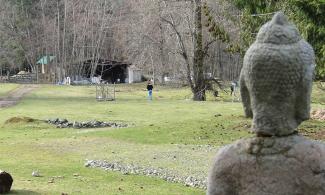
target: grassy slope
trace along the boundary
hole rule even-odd
[[[58,129],[43,123],[38,123],[3,125],[0,135],[0,168],[5,169],[13,173],[15,179],[14,190],[20,194],[38,193],[43,194],[57,194],[63,192],[71,194],[205,194],[202,190],[184,187],[177,184],[171,184],[158,179],[136,176],[126,176],[112,172],[107,173],[100,170],[83,168],[84,158],[97,159],[114,159],[121,162],[162,167],[173,169],[182,174],[206,172],[215,150],[207,152],[202,149],[192,150],[192,146],[209,144],[218,147],[241,137],[251,136],[247,132],[250,122],[242,116],[242,109],[240,103],[214,102],[193,102],[184,99],[189,96],[189,91],[185,89],[171,89],[160,87],[154,93],[155,101],[149,102],[145,99],[146,93],[141,85],[125,86],[127,85],[118,85],[117,102],[96,102],[94,96],[94,88],[88,87],[44,86],[29,96],[17,106],[8,109],[0,110],[0,124],[4,123],[8,118],[15,116],[27,116],[40,119],[45,119],[57,117],[73,120],[90,120],[95,119],[109,121],[118,121],[130,124],[131,127],[123,129],[92,129],[88,130]],[[308,121],[302,125],[303,132],[319,132],[324,131],[324,122]],[[44,177],[36,178],[31,176],[32,170],[39,170]],[[176,162],[168,157],[176,154],[184,161]],[[64,176],[63,180],[55,177],[54,183],[47,183],[53,176]],[[158,160],[152,162],[153,157],[157,156]],[[73,173],[78,173],[80,177],[74,177]],[[227,99],[226,94],[221,94]]]

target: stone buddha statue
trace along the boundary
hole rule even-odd
[[[207,195],[308,195],[325,195],[325,147],[323,143],[307,139],[297,133],[297,127],[303,121],[309,119],[310,107],[310,101],[313,73],[315,65],[315,58],[313,49],[306,41],[302,39],[296,27],[288,21],[287,17],[280,11],[269,22],[262,26],[257,36],[256,40],[246,52],[240,78],[240,86],[245,116],[253,118],[252,130],[256,133],[255,137],[243,139],[237,141],[220,149],[217,154],[209,174]]]
[[[260,30],[255,41],[247,51],[244,58],[244,63],[240,78],[240,86],[243,103],[246,116],[253,118],[253,130],[259,136],[280,136],[293,134],[300,123],[305,120],[309,119],[310,107],[310,99],[313,73],[315,65],[315,60],[313,48],[300,36],[296,27],[288,22],[287,18],[281,11],[274,16],[272,20],[264,25]]]

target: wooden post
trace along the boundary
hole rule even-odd
[[[115,101],[115,81],[114,83],[113,92],[113,97]]]
[[[36,65],[36,81],[39,85],[39,76],[38,69],[38,65]]]

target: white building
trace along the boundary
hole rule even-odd
[[[141,70],[133,65],[129,66],[127,68],[128,73],[128,77],[126,79],[126,83],[132,83],[141,82],[141,77],[142,75]]]

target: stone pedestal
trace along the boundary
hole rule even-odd
[[[219,150],[209,177],[208,190],[207,194],[212,195],[277,195],[325,195],[325,145],[319,142],[308,140],[302,136],[294,135],[284,137],[258,137],[240,140]]]

